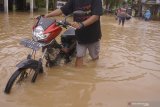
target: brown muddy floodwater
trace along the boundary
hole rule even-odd
[[[101,20],[102,26],[103,38],[102,36],[100,58],[97,62],[90,61],[90,57],[86,55],[85,62],[86,67],[80,68],[74,68],[74,61],[70,64],[65,65],[61,65],[53,68],[45,68],[45,73],[39,76],[37,80],[34,84],[30,82],[30,80],[24,82],[22,85],[18,86],[16,90],[12,90],[11,94],[7,95],[3,93],[4,88],[9,78],[16,69],[15,65],[20,61],[25,58],[29,50],[19,44],[20,40],[23,38],[31,38],[31,30],[33,22],[32,17],[40,13],[29,14],[31,13],[20,13],[9,13],[8,15],[3,13],[0,14],[0,107],[145,107],[148,103],[148,107],[152,104],[156,107],[160,107],[160,36],[160,22],[153,21],[147,22],[133,18],[129,21],[126,22],[124,27],[118,25],[116,20],[111,16],[102,16]]]

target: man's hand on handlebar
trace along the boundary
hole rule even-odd
[[[80,29],[85,27],[83,23],[81,22],[74,22],[70,24],[72,25],[70,26],[72,26],[77,29]]]

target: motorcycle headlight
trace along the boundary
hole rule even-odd
[[[41,26],[38,26],[34,29],[33,34],[33,38],[35,41],[39,41],[44,39],[48,37],[49,36],[49,32],[48,34],[43,34],[44,30]]]

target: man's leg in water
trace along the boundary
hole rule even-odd
[[[83,57],[76,57],[75,67],[81,67],[83,64]]]
[[[120,16],[119,18],[119,26],[121,24],[121,20],[122,20]]]
[[[89,44],[88,47],[89,53],[92,59],[92,60],[96,60],[99,59],[100,45],[100,39],[99,41]]]
[[[122,20],[122,26],[124,26],[125,21],[125,17],[123,17]]]
[[[87,46],[82,44],[77,43],[76,49],[77,51],[77,53],[75,65],[77,67],[81,67],[83,64],[83,58],[85,55],[86,54]]]

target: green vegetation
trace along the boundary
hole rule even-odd
[[[38,8],[45,8],[46,4],[46,1],[44,0],[35,0],[35,3]]]
[[[104,3],[107,7],[108,5],[110,9],[113,9],[121,6],[127,4],[131,5],[132,4],[132,0],[103,0]]]

